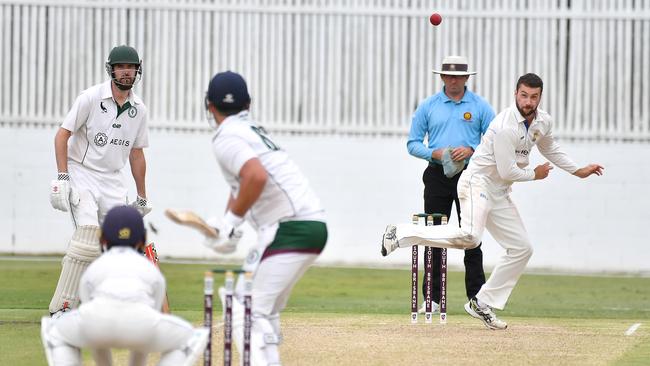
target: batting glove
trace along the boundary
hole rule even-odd
[[[53,208],[65,212],[67,212],[71,205],[77,205],[79,202],[79,196],[76,191],[74,191],[70,185],[70,179],[68,173],[58,173],[58,179],[51,181],[50,202]]]
[[[147,199],[138,195],[135,201],[130,204],[133,207],[138,210],[140,214],[144,217],[146,215],[151,212],[152,208],[148,203]]]
[[[243,218],[236,215],[229,211],[228,211],[222,220],[220,220],[215,217],[211,218],[206,221],[207,224],[215,228],[218,233],[218,238],[205,237],[204,245],[221,254],[231,254],[235,251],[239,242],[243,235],[243,231],[237,228],[243,222]]]

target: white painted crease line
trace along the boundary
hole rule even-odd
[[[635,323],[629,327],[625,333],[626,336],[629,336],[635,333],[637,329],[641,326],[641,323]]]

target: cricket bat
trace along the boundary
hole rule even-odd
[[[155,246],[153,242],[151,242],[144,247],[144,254],[157,268],[158,266],[158,259],[157,252]],[[170,310],[169,306],[168,297],[166,293],[163,303],[161,311],[166,314],[170,314]]]
[[[175,223],[193,228],[199,231],[207,237],[213,238],[217,238],[219,234],[217,230],[206,223],[202,218],[192,211],[186,210],[166,209],[165,214],[168,218],[175,222]]]

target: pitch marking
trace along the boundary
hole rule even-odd
[[[629,327],[625,333],[626,336],[629,336],[635,333],[635,332],[641,325],[641,323],[635,323]]]

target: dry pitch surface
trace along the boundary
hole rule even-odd
[[[416,325],[409,324],[409,315],[368,315],[358,316],[335,314],[290,314],[283,317],[284,342],[281,347],[283,365],[429,365],[433,364],[446,365],[608,365],[620,358],[623,354],[650,337],[649,325],[643,324],[633,335],[624,335],[633,321],[611,320],[510,318],[508,330],[502,331],[491,331],[484,327],[479,321],[468,316],[452,316],[446,325],[420,323]],[[222,327],[218,323],[213,334],[213,365],[222,364]],[[116,360],[125,359],[125,354],[119,353]],[[239,364],[236,352],[234,365]],[[156,357],[152,357],[149,364],[153,365]]]

